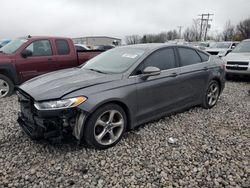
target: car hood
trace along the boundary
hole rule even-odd
[[[78,68],[70,68],[72,69],[67,69],[46,74],[32,79],[22,84],[19,88],[28,94],[37,101],[50,100],[62,98],[65,95],[77,90],[109,82],[122,79],[122,74],[104,74],[95,72],[90,70],[86,70]]]
[[[234,53],[232,52],[228,54],[224,59],[228,61],[250,61],[250,53]]]

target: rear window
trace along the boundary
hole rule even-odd
[[[209,55],[206,54],[200,51],[197,51],[200,56],[202,60],[202,62],[205,62],[209,60]]]
[[[200,57],[195,50],[188,48],[179,47],[178,49],[179,51],[181,61],[181,65],[184,66],[192,65],[195,64],[200,63],[202,62]]]
[[[57,52],[58,55],[66,55],[70,53],[70,49],[67,41],[65,40],[56,40],[56,44]]]

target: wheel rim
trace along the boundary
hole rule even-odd
[[[211,84],[208,90],[207,97],[207,99],[208,105],[212,106],[215,105],[218,99],[219,93],[219,88],[218,84],[214,83],[212,84]]]
[[[117,141],[120,137],[123,131],[124,127],[124,119],[122,115],[119,111],[115,110],[110,110],[101,114],[97,120],[95,124],[94,131],[94,135],[97,142],[102,145],[108,145],[112,144]]]
[[[4,80],[0,79],[0,98],[2,98],[6,96],[8,94],[9,90],[9,84]]]

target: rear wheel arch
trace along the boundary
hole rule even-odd
[[[213,79],[211,80],[210,80],[204,95],[203,97],[201,106],[206,109],[209,109],[216,105],[217,102],[219,98],[221,90],[222,90],[220,84],[221,84],[220,81],[216,80],[217,79]]]
[[[221,95],[222,88],[222,84],[219,78],[214,78],[209,82],[214,81],[216,81],[219,85],[219,91]]]

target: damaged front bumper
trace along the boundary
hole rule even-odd
[[[57,142],[62,140],[65,135],[73,134],[73,135],[78,141],[80,143],[82,137],[83,131],[83,127],[87,117],[87,113],[75,108],[70,109],[56,110],[49,110],[43,111],[37,110],[34,106],[34,100],[30,96],[23,92],[18,91],[18,100],[20,104],[21,112],[18,113],[18,119],[17,121],[24,131],[29,136],[33,139],[46,139]]]

